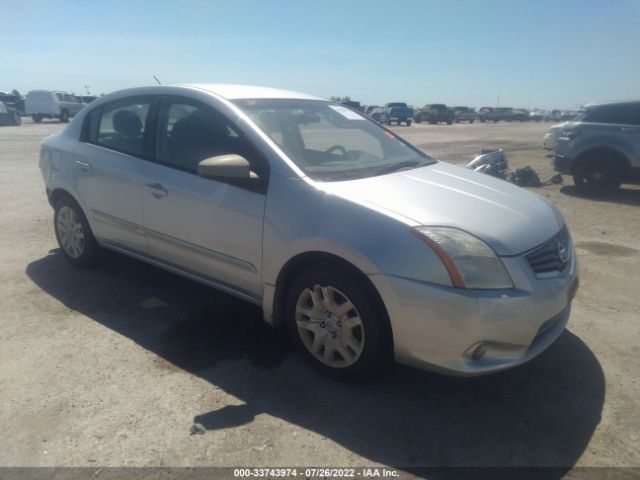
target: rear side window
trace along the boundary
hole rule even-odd
[[[584,115],[582,119],[583,122],[596,123],[621,124],[634,125],[640,125],[640,104],[619,104],[617,105],[605,105],[588,110]]]
[[[125,153],[139,156],[144,154],[145,147],[145,128],[147,124],[151,103],[151,99],[127,99],[105,105],[99,110],[94,110],[89,116],[89,137],[93,143]]]

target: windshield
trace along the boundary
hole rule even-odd
[[[318,180],[335,181],[353,178],[363,178],[436,163],[433,159],[408,144],[366,117],[341,105],[318,100],[260,99],[244,99],[234,101],[309,177]]]

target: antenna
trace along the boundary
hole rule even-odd
[[[158,84],[158,85],[162,85],[161,83],[155,75],[153,75],[153,77],[156,81]]]

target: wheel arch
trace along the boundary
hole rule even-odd
[[[576,156],[571,169],[571,173],[574,174],[577,172],[577,167],[587,160],[595,154],[602,152],[612,155],[616,158],[621,161],[624,170],[623,173],[625,177],[628,176],[631,167],[631,163],[628,156],[621,149],[607,145],[599,145],[595,146],[592,146],[582,151]]]
[[[61,187],[56,187],[48,193],[49,202],[53,208],[55,205],[61,198],[65,197],[69,197],[74,201],[82,208],[82,206],[78,199],[70,192],[66,189]],[[83,208],[83,212],[87,215]]]
[[[387,308],[378,290],[366,274],[352,263],[337,255],[320,251],[307,251],[296,255],[288,260],[282,267],[277,276],[273,301],[273,308],[272,317],[274,326],[282,328],[285,324],[285,305],[288,288],[291,283],[304,269],[314,265],[330,265],[339,270],[346,271],[361,280],[385,320],[389,343],[389,347],[393,349],[393,333]]]
[[[55,209],[56,202],[65,197],[69,198],[75,202],[79,206],[89,225],[92,230],[95,231],[95,228],[92,216],[89,213],[83,204],[83,202],[72,192],[66,188],[58,186],[47,192],[50,205]]]

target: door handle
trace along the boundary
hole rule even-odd
[[[168,192],[160,183],[156,182],[157,183],[149,184],[151,183],[144,184],[151,189],[152,189],[151,193],[154,198],[159,199],[167,196]]]
[[[75,160],[75,165],[82,170],[86,172],[91,170],[92,168],[91,164],[79,160]]]

